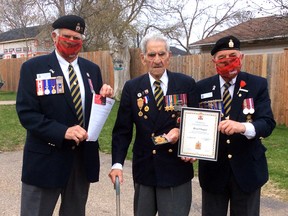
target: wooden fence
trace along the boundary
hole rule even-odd
[[[288,49],[283,52],[284,53],[256,55],[249,55],[245,56],[242,69],[247,72],[267,78],[269,86],[269,93],[271,98],[273,111],[276,122],[288,126]],[[181,72],[193,77],[196,81],[215,74],[215,70],[209,54],[203,55],[195,55],[172,57],[169,69],[172,71],[176,71]],[[2,91],[17,91],[18,85],[20,67],[23,62],[28,59],[23,58],[18,59],[14,59],[0,60],[0,73],[5,83],[1,90]],[[81,56],[94,62],[99,65],[102,71],[103,81],[113,86],[114,75],[113,74],[113,65],[111,57],[108,51],[98,51],[96,52],[81,53]],[[130,70],[131,79],[141,74],[146,72],[146,68],[142,65],[139,57],[140,53],[139,49],[131,49],[131,59]]]

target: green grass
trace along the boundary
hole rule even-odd
[[[268,162],[270,179],[267,191],[272,193],[277,193],[280,189],[280,198],[288,202],[288,156],[288,147],[287,143],[288,137],[288,128],[284,126],[277,126],[270,137],[263,140],[263,142],[268,149],[266,153]],[[14,105],[0,105],[0,151],[12,151],[22,149],[25,139],[25,131],[19,122]],[[115,121],[119,104],[119,102],[116,102],[106,122],[99,138],[100,148],[102,152],[110,154],[111,153],[112,131]],[[0,100],[15,100],[15,93],[8,93],[0,92]],[[132,143],[128,153],[127,159],[132,159]],[[197,164],[194,165],[197,171]],[[269,185],[273,185],[272,190]],[[275,191],[276,186],[276,192]]]
[[[288,155],[288,147],[287,143],[288,139],[288,128],[284,126],[277,126],[274,130],[271,136],[270,136],[264,140],[263,141],[263,142],[267,148],[268,149],[266,154],[268,162],[270,178],[273,182],[277,182],[280,189],[284,189],[288,190]]]
[[[23,146],[24,141],[26,132],[19,122],[15,108],[15,105],[1,105],[0,108],[0,151],[11,151],[21,149]]]
[[[0,91],[0,101],[17,100],[16,99],[16,93],[14,92],[4,92]]]

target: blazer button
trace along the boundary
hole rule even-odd
[[[152,153],[153,154],[155,155],[156,154],[156,150],[153,150]]]
[[[230,139],[227,139],[226,142],[228,144],[230,144]]]
[[[73,150],[77,147],[74,146],[72,146],[72,150]]]
[[[177,116],[174,114],[173,113],[171,117],[174,118]]]
[[[173,149],[169,149],[168,152],[171,153],[173,152]]]
[[[230,154],[228,154],[228,158],[231,159],[232,157],[232,155]]]
[[[153,133],[150,135],[153,137],[156,135]]]

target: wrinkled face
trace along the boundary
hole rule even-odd
[[[170,57],[171,56],[171,52],[167,51],[165,42],[163,41],[156,41],[150,40],[152,41],[148,41],[146,48],[146,52],[145,54],[141,53],[141,60],[143,64],[148,66],[148,69],[152,77],[156,79],[160,79],[163,74],[165,70],[169,65]]]

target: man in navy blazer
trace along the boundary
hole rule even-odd
[[[95,64],[78,56],[84,37],[85,22],[81,17],[70,15],[61,17],[54,22],[52,36],[56,50],[50,54],[33,58],[22,64],[16,106],[21,125],[27,130],[27,134],[23,157],[22,178],[21,216],[39,216],[52,215],[59,196],[61,195],[60,215],[79,216],[85,216],[85,207],[88,196],[89,182],[97,182],[99,178],[99,142],[86,141],[88,136],[87,129],[89,122],[93,92],[106,96],[112,96],[113,91],[110,86],[102,83],[100,68]],[[72,64],[78,80],[72,83],[80,88],[80,105],[82,109],[83,123],[79,121],[71,95],[68,68]]]
[[[169,64],[171,54],[168,43],[164,37],[160,35],[150,35],[143,38],[141,45],[142,52],[141,57],[142,63],[148,66],[149,72],[134,79],[127,81],[123,90],[119,109],[112,136],[112,169],[109,175],[114,184],[117,175],[122,183],[123,179],[122,167],[124,163],[128,148],[132,140],[133,132],[133,124],[136,128],[135,140],[133,147],[133,177],[135,189],[134,200],[134,215],[141,216],[155,216],[157,212],[161,216],[184,216],[189,214],[191,203],[191,180],[193,177],[193,167],[191,163],[193,160],[186,158],[181,158],[177,156],[179,131],[177,123],[178,114],[173,98],[181,98],[179,106],[197,106],[197,99],[195,89],[195,81],[190,77],[180,73],[170,72],[167,68]],[[162,108],[157,107],[154,95],[155,90],[154,81],[159,81],[164,94],[166,96]]]
[[[253,216],[259,215],[261,187],[268,181],[268,171],[265,153],[266,149],[262,143],[261,140],[271,134],[275,126],[268,90],[267,79],[240,71],[243,59],[243,55],[240,51],[240,41],[233,36],[227,36],[217,41],[211,52],[216,70],[218,74],[209,78],[197,82],[197,89],[200,98],[198,102],[212,105],[214,100],[221,100],[225,90],[225,83],[228,83],[228,90],[232,100],[229,107],[226,102],[230,99],[224,99],[227,108],[223,110],[223,118],[219,125],[220,136],[219,140],[218,159],[216,162],[212,161],[199,160],[199,179],[202,190],[202,216],[227,216],[228,203],[230,202],[230,215]],[[228,110],[230,110],[229,114],[225,114]]]

